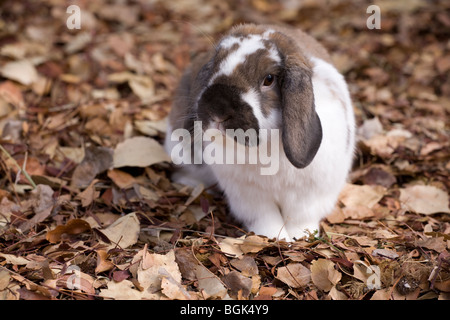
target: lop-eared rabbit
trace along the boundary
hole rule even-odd
[[[233,28],[208,52],[198,56],[182,77],[169,117],[165,148],[177,165],[177,170],[173,177],[174,181],[193,186],[202,183],[206,186],[217,184],[226,196],[231,213],[250,231],[270,237],[291,241],[319,228],[319,221],[333,210],[339,193],[344,185],[352,163],[355,142],[354,115],[349,92],[344,78],[333,65],[327,52],[316,40],[300,30],[268,25],[243,24]],[[277,161],[275,174],[262,174],[263,165],[259,160],[255,163],[210,163],[190,161],[178,151],[181,139],[189,146],[183,150],[192,150],[191,159],[201,159],[201,152],[214,145],[225,150],[230,148],[223,141],[238,141],[237,154],[264,147],[270,151],[275,144],[280,146],[277,154],[271,156]],[[258,133],[256,142],[240,141],[229,134],[229,129],[247,131],[251,129]],[[211,129],[219,133],[202,144],[201,148],[194,148],[196,123],[202,134]],[[172,134],[181,131],[189,132],[191,139],[174,138]],[[275,137],[269,132],[280,132]],[[265,129],[269,134],[261,134]]]

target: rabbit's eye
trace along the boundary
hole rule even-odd
[[[263,86],[268,86],[272,85],[273,81],[274,83],[275,76],[271,74],[268,74],[265,78],[263,84]]]

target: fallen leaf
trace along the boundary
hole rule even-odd
[[[188,206],[202,194],[204,190],[204,185],[201,183],[199,183],[193,188],[190,197],[186,200],[185,205],[186,206]]]
[[[115,169],[110,169],[107,174],[110,179],[120,188],[122,189],[126,189],[130,188],[136,183],[136,179],[131,175],[123,171]]]
[[[83,161],[76,167],[72,176],[71,186],[75,188],[84,188],[88,186],[95,178],[99,174],[105,171],[111,167],[113,163],[113,158],[112,156],[113,152],[111,149],[104,147],[100,147],[92,146],[85,149],[85,155]]]
[[[240,245],[244,243],[244,239],[240,238],[236,239],[237,238],[223,238],[219,243],[220,250],[224,253],[238,258],[239,257],[243,255],[243,251],[241,250]]]
[[[160,298],[160,294],[156,294],[145,291],[141,291],[137,290],[132,282],[128,280],[124,280],[119,282],[113,281],[115,280],[111,280],[107,282],[107,289],[100,289],[99,296],[107,299],[124,300],[133,300],[150,299],[152,300]]]
[[[351,207],[345,207],[341,209],[341,211],[344,217],[344,219],[350,219],[363,220],[374,216],[374,214],[373,210],[364,205],[355,205]]]
[[[350,184],[346,184],[339,196],[339,200],[347,207],[366,206],[364,207],[371,208],[382,199],[386,192],[386,188],[379,186],[360,185]]]
[[[373,246],[377,245],[378,241],[375,239],[371,238],[367,236],[353,236],[352,239],[358,242],[359,245],[364,246]]]
[[[7,102],[20,109],[25,107],[25,105],[23,96],[21,91],[17,84],[12,83],[14,82],[9,81],[5,81],[1,83],[0,84],[0,97],[4,99]]]
[[[24,85],[30,85],[38,79],[38,74],[34,66],[30,61],[26,60],[18,60],[20,61],[15,61],[7,63],[0,69],[0,74],[4,77],[19,82]]]
[[[16,291],[20,294],[20,299],[23,300],[50,300],[50,298],[37,292],[26,289],[28,288],[23,287]]]
[[[345,221],[346,217],[343,212],[342,208],[340,208],[336,206],[333,210],[326,218],[331,224],[336,224],[341,223]]]
[[[114,151],[113,162],[114,168],[124,167],[127,166],[146,167],[158,163],[166,161],[171,162],[170,158],[167,154],[162,146],[154,139],[147,137],[141,137],[136,137],[130,138],[117,145]]]
[[[348,300],[348,296],[344,293],[340,291],[335,287],[337,286],[333,286],[330,291],[329,294],[330,297],[334,300]]]
[[[249,253],[256,253],[260,251],[269,245],[269,240],[266,238],[254,235],[250,236],[248,236],[244,239],[243,243],[239,246],[242,251],[244,254]]]
[[[135,213],[130,213],[122,217],[117,220],[112,224],[105,229],[100,230],[112,243],[108,246],[109,249],[118,246],[122,248],[127,248],[137,242],[140,230],[140,224],[138,219]]]
[[[133,92],[134,93],[141,99],[142,103],[147,103],[151,102],[152,98],[154,98],[154,84],[151,78],[149,77],[140,76],[138,77],[136,76],[129,80],[128,83]]]
[[[97,250],[97,265],[95,269],[95,272],[98,273],[108,271],[114,268],[116,266],[109,260],[108,259],[108,255],[107,251],[100,249],[101,250]]]
[[[367,286],[371,289],[377,289],[377,290],[381,288],[381,279],[380,268],[376,265],[370,265],[360,260],[356,260],[353,265],[353,275],[356,279],[360,280]]]
[[[82,207],[86,207],[90,205],[93,201],[99,197],[100,193],[100,192],[95,190],[95,184],[99,181],[98,179],[94,179],[85,190],[84,190],[77,195],[77,198],[81,200]]]
[[[434,287],[439,290],[445,292],[450,292],[450,279],[447,279],[443,281],[437,281],[434,283]]]
[[[71,289],[76,289],[81,290],[91,295],[95,295],[95,289],[93,284],[95,280],[92,276],[81,271],[80,271],[79,267],[72,265],[76,268],[68,268],[66,273],[60,276],[56,281],[55,286],[56,288],[61,287]]]
[[[378,117],[373,117],[375,118],[364,120],[363,124],[357,129],[357,134],[362,138],[367,140],[375,136],[383,133],[383,128],[381,123]]]
[[[19,228],[24,232],[35,226],[36,224],[41,222],[45,220],[50,214],[52,210],[55,203],[53,196],[53,190],[47,185],[40,184],[31,192],[32,196],[31,200],[33,209],[35,214],[32,218],[20,224]]]
[[[81,219],[71,219],[64,225],[57,226],[55,229],[48,231],[46,235],[46,239],[51,243],[56,243],[61,241],[61,236],[64,234],[76,235],[84,232],[91,229],[90,224],[85,221]]]
[[[374,249],[372,252],[372,256],[385,257],[385,258],[394,259],[398,258],[399,256],[397,253],[391,250],[387,249]]]
[[[260,288],[258,296],[259,298],[270,299],[271,299],[272,296],[277,293],[278,289],[275,287],[268,287],[264,286]]]
[[[0,257],[4,258],[6,262],[14,265],[25,265],[29,263],[31,261],[24,257],[18,256],[16,256],[12,254],[8,254],[2,253],[0,251]]]
[[[311,280],[311,271],[300,263],[290,263],[286,266],[278,268],[276,278],[280,280],[285,283],[291,287],[295,288],[299,288],[307,286]]]
[[[411,132],[401,129],[394,129],[384,134],[378,134],[373,136],[369,139],[362,139],[362,143],[370,149],[372,154],[382,157],[386,158],[391,156],[395,152],[396,148],[400,146],[405,140],[412,137]]]
[[[198,279],[198,287],[204,298],[207,299],[211,298],[214,299],[223,299],[227,294],[227,290],[223,283],[211,272],[206,268],[202,265],[197,265],[195,269],[196,278]]]
[[[130,276],[130,272],[126,270],[120,270],[118,271],[114,271],[113,274],[113,280],[116,280],[114,281],[119,282],[128,279]]]
[[[362,182],[365,184],[370,185],[380,185],[386,188],[387,188],[391,187],[395,182],[396,184],[396,179],[394,175],[387,171],[379,167],[371,167],[367,172],[362,178]]]
[[[178,281],[174,280],[173,277],[169,276],[169,277],[164,276],[161,281],[161,292],[170,299],[175,300],[188,300],[192,299],[192,298],[191,294],[187,291],[185,287],[181,285]]]
[[[448,194],[444,191],[436,187],[432,186],[415,185],[400,189],[400,200],[405,207],[409,210],[413,212],[427,215],[441,212],[446,213],[450,213],[450,209],[448,203]]]
[[[197,259],[194,256],[191,250],[187,248],[177,248],[175,252],[175,255],[176,261],[178,265],[183,278],[192,281],[196,279],[195,270],[196,267],[199,263]]]
[[[240,271],[241,271],[244,276],[250,276],[257,275],[258,273],[258,267],[253,257],[246,255],[239,259],[236,258],[230,261],[230,264],[234,267]]]
[[[341,280],[342,276],[340,272],[335,269],[335,265],[332,261],[325,259],[319,259],[312,262],[311,267],[311,278],[314,284],[320,289],[328,292],[335,285]]]
[[[165,119],[155,121],[147,120],[138,120],[134,122],[134,124],[137,130],[138,130],[143,134],[150,136],[157,136],[159,132],[166,132],[167,128],[167,119],[163,118]]]
[[[379,289],[372,295],[371,300],[390,300],[390,290],[388,289]]]
[[[0,269],[0,292],[6,289],[10,283],[11,278],[10,276],[10,272],[7,270],[2,269],[1,271]],[[1,294],[0,296],[1,298]]]
[[[246,298],[250,295],[253,284],[252,280],[250,278],[246,277],[237,271],[233,270],[224,276],[222,280],[229,289],[232,296],[238,296],[239,293],[242,297]]]
[[[425,248],[433,250],[439,253],[445,251],[447,247],[445,240],[444,242],[444,237],[438,237],[436,238],[430,238],[418,240],[415,243],[416,246],[421,247],[425,247]]]
[[[133,259],[132,263],[135,267],[129,269],[137,279],[144,291],[154,293],[160,290],[169,298],[174,299],[191,299],[190,295],[181,283],[182,276],[175,258],[175,250],[170,250],[166,255],[149,253],[147,250],[147,245],[145,245],[143,249],[138,252]]]

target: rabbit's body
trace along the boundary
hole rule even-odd
[[[170,155],[175,143],[169,138],[174,129],[183,128],[192,129],[191,120],[202,120],[204,130],[213,127],[222,131],[229,128],[279,129],[281,133],[276,141],[267,138],[272,143],[279,143],[278,171],[272,175],[261,175],[262,164],[184,164],[173,178],[178,182],[193,185],[199,182],[209,185],[217,181],[227,198],[231,211],[250,231],[270,237],[277,237],[289,240],[303,236],[305,229],[318,230],[320,220],[332,211],[351,166],[354,146],[354,117],[349,93],[344,78],[332,65],[326,51],[314,40],[301,31],[268,26],[243,25],[236,28],[218,44],[216,51],[197,61],[184,76],[170,117],[165,146]],[[259,88],[254,80],[267,73],[275,75],[277,83],[267,86],[267,76]]]

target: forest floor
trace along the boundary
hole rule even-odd
[[[357,300],[450,299],[450,218],[449,199],[450,145],[449,134],[450,90],[450,1],[376,1],[381,11],[381,29],[369,29],[365,23],[371,14],[365,12],[371,3],[361,1],[296,1],[243,0],[226,2],[221,0],[143,1],[70,1],[81,9],[81,29],[68,29],[76,16],[66,12],[69,2],[60,0],[30,1],[5,0],[0,6],[0,293],[0,299],[192,299]],[[223,197],[209,194],[202,186],[192,189],[170,181],[172,167],[162,149],[166,119],[179,78],[195,54],[208,50],[216,39],[237,22],[275,23],[300,27],[318,39],[330,51],[333,61],[348,81],[358,125],[358,147],[352,172],[334,212],[321,222],[322,233],[288,243],[245,232],[230,216]]]

